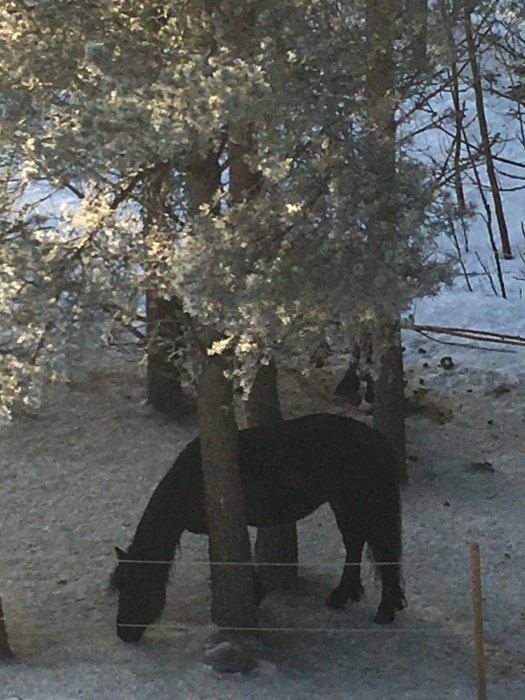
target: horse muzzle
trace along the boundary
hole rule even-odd
[[[139,626],[129,625],[117,623],[117,636],[123,641],[127,643],[135,643],[139,641],[142,637],[145,631],[145,626]]]

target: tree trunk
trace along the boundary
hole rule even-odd
[[[212,599],[211,614],[213,622],[220,627],[252,628],[258,625],[255,597],[253,568],[246,565],[251,562],[251,555],[238,462],[238,434],[234,414],[232,383],[224,377],[222,359],[213,356],[204,358],[204,368],[198,381],[198,402],[202,465],[207,519],[209,534],[209,552],[211,569]],[[188,164],[187,183],[190,215],[197,213],[202,203],[212,204],[220,183],[220,171],[217,152],[210,150],[204,157],[196,150],[191,153]],[[239,567],[229,563],[221,567],[222,562],[240,562]]]
[[[177,315],[180,305],[176,299],[164,299],[157,297],[153,290],[147,290],[146,297],[147,334],[148,339],[147,362],[147,400],[156,409],[165,414],[177,416],[183,415],[190,410],[190,405],[182,390],[180,373],[177,368],[173,354],[180,348],[182,331]]]
[[[374,383],[371,370],[373,362],[373,348],[372,339],[368,330],[362,330],[359,336],[358,341],[354,343],[352,354],[349,366],[341,380],[336,387],[335,394],[343,397],[352,405],[357,406],[361,405],[363,398],[372,407],[374,403]],[[364,397],[361,393],[361,384],[364,383],[366,387]]]
[[[375,402],[373,419],[375,427],[388,437],[396,455],[399,483],[406,483],[408,479],[406,464],[405,400],[404,395],[403,364],[399,322],[394,322],[390,324],[384,324],[381,329],[381,336],[377,346],[379,371],[374,386],[374,394]]]
[[[461,104],[461,94],[458,67],[458,52],[456,38],[454,32],[454,7],[451,8],[449,0],[440,0],[440,9],[441,19],[446,32],[447,42],[447,47],[451,55],[449,75],[450,91],[454,106],[454,120],[455,124],[454,147],[454,184],[455,188],[459,214],[463,217],[466,213],[466,203],[462,179],[461,168],[462,135],[463,129],[464,115]]]
[[[147,360],[147,369],[146,388],[148,402],[156,409],[165,414],[178,416],[187,412],[189,407],[185,402],[181,385],[181,379],[173,354],[181,344],[182,329],[175,313],[178,307],[178,301],[160,298],[153,287],[146,292]],[[143,214],[145,242],[147,246],[151,228],[156,226],[163,227],[163,219],[166,215],[166,201],[170,184],[171,168],[169,163],[160,163],[155,169],[146,174],[143,184]]]
[[[268,365],[260,364],[246,404],[248,419],[248,423],[250,427],[265,425],[271,425],[283,421],[280,405],[277,382],[277,368],[272,360]]]
[[[468,54],[472,75],[472,81],[475,94],[477,114],[481,141],[497,219],[498,223],[504,260],[513,258],[508,230],[501,197],[499,184],[492,154],[492,149],[488,125],[486,117],[482,84],[478,60],[476,52],[476,43],[473,33],[470,5],[466,3],[464,10],[464,25]]]
[[[238,465],[238,434],[234,416],[233,395],[231,382],[225,378],[220,360],[211,357],[199,379],[198,400],[202,466],[204,482],[206,515],[209,532],[209,550],[211,566],[212,601],[211,616],[214,623],[222,628],[253,628],[257,626],[257,617],[252,567],[246,565],[252,561],[244,508],[244,502]],[[226,562],[226,566],[220,566],[220,562]]]
[[[297,580],[298,572],[298,544],[296,523],[273,527],[259,528],[255,545],[255,558],[258,565],[257,571],[261,584],[265,590],[279,589],[291,587]],[[277,384],[277,369],[274,362],[267,365],[260,365],[247,402],[248,423],[250,427],[269,425],[282,421]],[[287,566],[274,566],[284,562]]]
[[[286,526],[263,528],[259,528],[255,548],[255,556],[258,563],[295,563],[295,566],[258,566],[258,574],[265,590],[291,586],[297,579],[297,531],[295,523]],[[255,199],[260,193],[262,182],[262,174],[249,168],[248,158],[257,154],[257,141],[251,123],[236,123],[230,127],[228,144],[229,166],[229,189],[233,204]],[[277,371],[275,365],[260,366],[248,402],[248,423],[251,427],[275,423],[282,420],[277,389]],[[239,6],[237,16],[233,18],[231,41],[240,54],[251,49],[251,33],[253,29],[253,13]]]
[[[0,599],[0,659],[4,659],[12,657],[13,655],[9,645],[6,627],[1,598]]]
[[[368,224],[371,234],[370,239],[375,241],[378,266],[385,264],[385,253],[396,234],[397,210],[398,204],[396,192],[395,91],[393,45],[400,9],[399,0],[366,0],[366,28],[368,51],[366,86],[367,109],[369,122],[369,159],[368,168],[371,185],[371,210],[375,212]],[[402,351],[400,342],[399,317],[382,320],[383,325],[379,330],[379,341],[375,353],[378,358],[378,374],[374,387],[374,424],[392,443],[397,456],[400,481],[406,481],[406,445]]]
[[[408,31],[411,38],[408,43],[408,47],[412,55],[415,67],[419,71],[424,70],[426,66],[428,17],[428,0],[406,0],[406,13],[408,21]]]

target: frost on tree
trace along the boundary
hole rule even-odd
[[[8,241],[9,262],[1,261],[2,298],[9,312],[1,324],[15,329],[14,347],[27,349],[26,355],[8,355],[8,401],[22,387],[23,370],[33,378],[52,355],[68,347],[79,327],[88,337],[93,328],[93,310],[102,311],[111,322],[135,332],[146,293],[164,301],[177,299],[190,323],[180,365],[195,382],[203,375],[202,355],[223,356],[228,378],[248,393],[261,361],[288,362],[304,369],[322,337],[336,350],[351,347],[360,325],[397,317],[417,295],[435,292],[449,269],[438,260],[434,239],[442,224],[441,203],[431,174],[395,146],[395,226],[375,225],[383,219],[370,157],[383,138],[379,129],[375,145],[365,93],[369,71],[365,30],[366,3],[282,2],[276,15],[274,2],[262,0],[243,3],[165,2],[154,5],[138,0],[100,4],[94,14],[90,1],[74,2],[4,3],[0,9],[1,90],[10,97],[5,117],[12,120],[13,156],[24,182],[42,181],[77,197],[75,203],[57,210],[51,223],[37,221]],[[145,230],[144,194],[148,176],[164,164],[169,164],[169,177]],[[212,440],[218,427],[207,421],[204,438]],[[239,42],[239,27],[249,27]],[[202,337],[211,339],[202,353]]]

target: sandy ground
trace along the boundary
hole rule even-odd
[[[469,369],[467,362],[447,372],[436,367],[440,348],[413,338],[410,395],[423,376],[427,393],[422,410],[408,419],[411,484],[404,489],[404,572],[409,607],[386,630],[371,623],[379,592],[369,569],[365,573],[366,600],[341,612],[327,611],[322,602],[339,577],[343,556],[342,543],[329,510],[321,509],[300,524],[301,580],[296,590],[271,594],[261,607],[262,626],[303,629],[263,633],[256,646],[260,667],[248,676],[215,674],[203,661],[203,650],[210,633],[208,611],[210,598],[206,538],[185,534],[162,620],[138,646],[126,646],[115,637],[115,600],[107,588],[115,544],[126,546],[154,486],[195,431],[191,422],[183,426],[153,413],[143,402],[142,379],[133,362],[103,356],[79,367],[68,389],[57,390],[38,414],[21,416],[1,431],[1,515],[0,588],[12,646],[18,661],[0,666],[0,700],[177,698],[181,700],[339,698],[420,700],[476,697],[473,659],[469,559],[469,542],[480,542],[482,560],[489,690],[489,699],[521,700],[525,695],[525,605],[522,594],[525,571],[524,469],[525,378]],[[323,410],[347,414],[350,410],[343,400],[331,397],[339,375],[329,370],[317,370],[307,379],[292,372],[283,381],[282,399],[287,417]],[[414,345],[427,346],[427,355],[418,357]]]

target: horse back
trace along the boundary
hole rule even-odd
[[[341,501],[346,508],[389,498],[398,499],[395,464],[391,449],[380,433],[361,422],[350,418],[328,414],[314,414],[273,425],[241,431],[239,437],[240,471],[243,482],[249,523],[255,525],[280,524],[297,520],[309,514],[327,500]]]
[[[398,498],[395,464],[392,452],[386,440],[377,431],[354,419],[330,414],[314,414],[270,425],[239,431],[239,466],[244,495],[247,523],[254,526],[272,526],[296,521],[308,515],[326,501],[340,501],[344,508]],[[160,488],[179,513],[183,514],[188,529],[194,532],[206,532],[204,508],[204,489],[201,464],[200,441],[196,437],[181,453]]]

